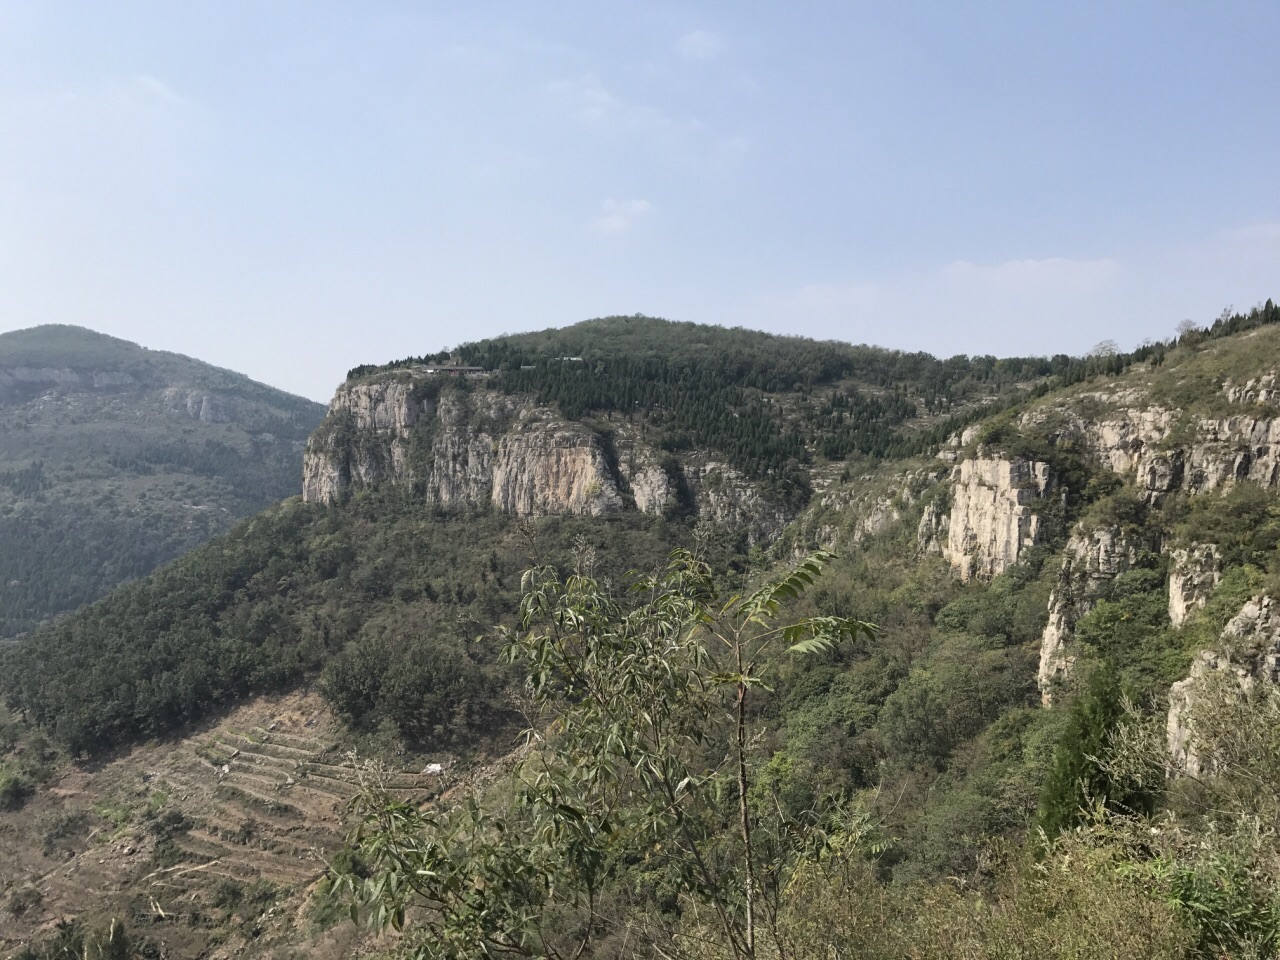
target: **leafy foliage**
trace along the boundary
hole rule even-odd
[[[352,838],[371,876],[338,875],[335,889],[350,895],[353,916],[364,910],[375,929],[415,927],[408,951],[414,956],[447,958],[496,953],[559,958],[579,954],[608,926],[596,900],[608,876],[627,863],[649,862],[672,873],[678,897],[702,904],[715,918],[718,940],[737,957],[756,957],[757,910],[769,892],[779,895],[786,885],[772,874],[791,865],[787,852],[760,857],[786,834],[761,826],[749,806],[752,775],[745,698],[763,685],[761,671],[775,654],[826,651],[841,640],[871,633],[864,622],[832,617],[780,623],[783,608],[810,587],[829,558],[819,553],[747,597],[718,598],[710,568],[692,553],[676,550],[661,575],[640,578],[632,587],[640,602],[626,608],[592,577],[591,551],[579,550],[575,572],[565,579],[545,564],[524,573],[519,630],[508,633],[507,657],[527,670],[526,686],[540,722],[529,734],[537,753],[522,770],[516,809],[504,816],[470,803],[461,812],[425,814],[372,788],[356,802],[363,823]],[[572,913],[574,936],[561,939],[548,925],[548,917]],[[724,850],[723,829],[736,821],[739,842]]]

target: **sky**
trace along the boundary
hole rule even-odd
[[[1280,87],[1274,69],[1280,5],[1273,0],[1074,0],[1070,3],[630,0],[508,2],[0,0],[0,332],[59,321],[204,359],[317,400],[327,400],[350,367],[427,353],[482,337],[632,313],[948,354],[1080,354],[1108,338],[1126,348],[1280,295]]]

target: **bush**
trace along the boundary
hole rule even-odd
[[[16,770],[7,770],[0,767],[0,810],[9,811],[20,809],[34,791],[34,783],[26,774]]]

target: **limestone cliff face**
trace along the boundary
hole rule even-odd
[[[1171,765],[1175,771],[1198,775],[1212,770],[1214,758],[1204,755],[1195,734],[1196,713],[1211,683],[1216,682],[1245,695],[1257,684],[1280,684],[1280,606],[1271,596],[1261,595],[1249,600],[1224,630],[1217,649],[1202,652],[1196,657],[1187,678],[1172,685],[1166,728],[1166,735]]]
[[[1047,496],[1054,489],[1049,464],[1021,459],[979,457],[962,461],[953,474],[952,505],[947,526],[947,540],[942,552],[960,578],[967,581],[973,578],[990,579],[1017,562],[1024,551],[1037,543],[1041,533],[1040,520],[1031,505]]]
[[[1169,581],[1169,615],[1172,626],[1176,628],[1181,627],[1191,613],[1203,607],[1220,581],[1221,553],[1214,544],[1196,544],[1173,551],[1173,564]]]
[[[162,396],[162,403],[169,412],[187,416],[192,419],[207,423],[228,423],[235,422],[237,418],[237,406],[234,400],[206,392],[175,387],[164,389]]]
[[[1223,384],[1223,392],[1230,402],[1244,405],[1280,404],[1280,387],[1277,387],[1277,373],[1270,372],[1256,378],[1252,378],[1241,384],[1228,380]]]
[[[1133,567],[1141,550],[1151,548],[1127,537],[1115,527],[1101,527],[1088,532],[1077,532],[1069,539],[1058,581],[1049,598],[1049,620],[1042,635],[1038,677],[1043,703],[1049,705],[1055,684],[1068,673],[1075,660],[1070,651],[1070,641],[1076,625],[1094,606],[1110,581]]]
[[[632,440],[627,446],[626,453],[619,458],[619,471],[627,485],[636,509],[643,513],[656,516],[662,515],[678,504],[680,494],[678,478],[670,476],[655,452],[645,445]]]
[[[19,396],[52,389],[89,390],[111,390],[133,387],[138,383],[135,377],[128,373],[117,371],[96,371],[56,367],[0,366],[0,400],[11,399]]]
[[[838,480],[834,474],[814,479],[816,491],[808,510],[797,519],[788,534],[792,555],[799,558],[816,548],[840,552],[855,547],[866,539],[880,535],[906,518],[917,503],[938,493],[938,481],[949,472],[938,466],[863,474]]]
[[[794,515],[784,507],[768,500],[742,473],[723,461],[713,458],[708,458],[686,466],[687,476],[697,503],[698,515],[720,525],[740,530],[744,533],[747,541],[751,546],[772,543]]]
[[[524,397],[511,397],[492,390],[428,390],[429,380],[403,374],[346,384],[335,395],[324,424],[310,438],[304,463],[303,495],[309,502],[335,503],[348,492],[388,484],[408,486],[429,505],[447,509],[491,509],[518,517],[563,514],[595,516],[630,509],[657,516],[684,504],[705,518],[743,530],[751,544],[771,542],[793,515],[768,500],[745,476],[727,464],[697,453],[680,464],[631,436],[606,437]]]
[[[1080,418],[1062,407],[1052,411],[1063,419],[1054,439],[1071,439],[1083,443],[1114,473],[1131,474],[1142,497],[1155,505],[1174,492],[1201,494],[1218,490],[1237,482],[1250,482],[1270,487],[1280,485],[1280,420],[1250,410],[1226,417],[1185,419],[1180,412],[1150,403],[1134,390],[1085,395],[1076,402],[1094,401],[1105,404],[1111,411],[1094,419]],[[1271,403],[1277,395],[1274,373],[1237,385],[1226,383],[1222,389],[1227,401],[1248,407]],[[1041,421],[1050,413],[1042,409],[1023,415],[1024,426]]]
[[[895,523],[932,488],[943,475],[941,470],[918,469],[905,471],[893,477],[888,492],[861,494],[847,488],[840,494],[826,494],[821,498],[822,506],[838,508],[849,517],[846,533],[838,540],[833,536],[826,545],[835,548],[856,544],[869,537],[877,535]],[[864,484],[872,480],[871,474],[860,478]],[[926,511],[934,506],[931,502]]]
[[[333,504],[348,490],[366,488],[385,483],[413,485],[429,504],[445,508],[488,506],[518,516],[569,514],[597,515],[622,509],[623,503],[600,437],[583,427],[558,420],[530,403],[486,391],[473,394],[447,393],[437,402],[418,398],[413,380],[387,380],[344,385],[333,399],[327,421],[310,440],[304,463],[304,500]]]
[[[535,516],[553,514],[599,515],[621,510],[623,500],[612,477],[598,437],[584,430],[566,425],[535,423],[523,431],[504,435],[499,442],[493,465],[491,502],[499,511],[518,516]]]
[[[926,555],[942,555],[948,539],[950,522],[950,516],[945,505],[937,502],[930,502],[925,506],[917,528],[917,537],[920,553]]]

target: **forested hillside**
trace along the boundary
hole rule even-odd
[[[303,442],[324,411],[316,404],[186,357],[155,351],[76,327],[47,326],[0,335],[0,639],[28,631],[50,617],[88,603],[121,582],[143,576],[247,516],[298,491]]]
[[[0,660],[0,688],[14,713],[4,771],[14,809],[47,810],[38,782],[69,766],[41,737],[115,775],[113,804],[62,827],[33,814],[6,841],[97,864],[96,831],[108,816],[115,843],[145,852],[119,867],[120,898],[99,900],[85,922],[122,918],[138,943],[177,944],[195,926],[227,950],[265,957],[332,944],[352,905],[376,926],[405,925],[405,940],[346,941],[342,950],[402,948],[422,957],[466,956],[482,941],[497,955],[564,957],[1264,957],[1280,949],[1276,655],[1280,643],[1280,310],[1269,304],[1131,354],[1042,361],[931,358],[623,317],[355,371],[310,449],[349,483],[330,498],[279,504],[152,575],[26,638]],[[314,896],[228,859],[227,849],[286,850],[313,758],[306,718],[244,732],[235,750],[210,739],[198,777],[161,790],[124,755],[211,735],[218,718],[269,693],[303,690],[320,694],[350,745],[390,766],[382,793],[377,768],[342,767],[363,829]],[[737,496],[788,499],[796,512],[778,537],[754,542],[716,510],[703,444],[743,472]],[[29,937],[63,902],[43,903],[35,866],[8,886],[9,912]],[[641,496],[648,443],[672,458],[652,475],[689,479],[690,501]],[[183,803],[204,788],[242,805],[243,824]],[[499,468],[537,493],[517,510],[496,495]],[[209,888],[156,883],[167,869],[209,876]],[[448,360],[492,371],[472,377],[418,370]],[[751,465],[757,434],[794,444]],[[892,439],[843,450],[843,429]],[[405,770],[466,771],[427,787]],[[800,471],[802,498],[778,483],[779,469]],[[763,423],[734,447],[735,429]]]

